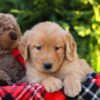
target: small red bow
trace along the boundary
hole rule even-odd
[[[96,84],[99,88],[100,86],[100,74],[97,74],[95,78],[96,80]]]
[[[19,48],[15,48],[12,50],[12,54],[17,61],[21,64],[23,69],[25,70],[25,62],[18,49]]]

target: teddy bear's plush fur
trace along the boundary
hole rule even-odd
[[[22,69],[22,67],[18,61],[13,57],[11,53],[13,49],[18,47],[18,43],[21,37],[21,32],[19,26],[16,21],[16,19],[13,15],[9,14],[6,14],[0,13],[0,81],[4,81],[7,82],[8,85],[12,83],[18,82],[18,81],[22,80],[25,75],[25,70]]]

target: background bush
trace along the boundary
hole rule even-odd
[[[23,32],[28,29],[29,29],[35,24],[39,22],[48,20],[53,21],[54,21],[60,24],[63,28],[68,29],[71,31],[73,36],[74,36],[78,46],[78,52],[80,56],[81,57],[87,59],[88,63],[98,72],[100,72],[100,0],[0,0],[0,12],[7,13],[12,13],[17,19],[19,24],[20,24],[22,31]]]

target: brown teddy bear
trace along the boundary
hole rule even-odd
[[[13,15],[9,14],[6,14],[0,13],[0,85],[4,85],[6,84],[10,85],[10,84],[18,82],[22,80],[25,81],[25,69],[24,71],[22,65],[18,62],[12,54],[12,51],[16,48],[18,48],[18,43],[21,37],[21,32],[19,26],[16,21],[16,19]]]

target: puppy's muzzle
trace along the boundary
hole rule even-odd
[[[50,70],[52,68],[53,64],[51,63],[44,63],[43,65],[46,70]]]
[[[11,39],[12,40],[17,40],[18,37],[16,32],[11,31],[10,33],[9,31],[9,35]]]

